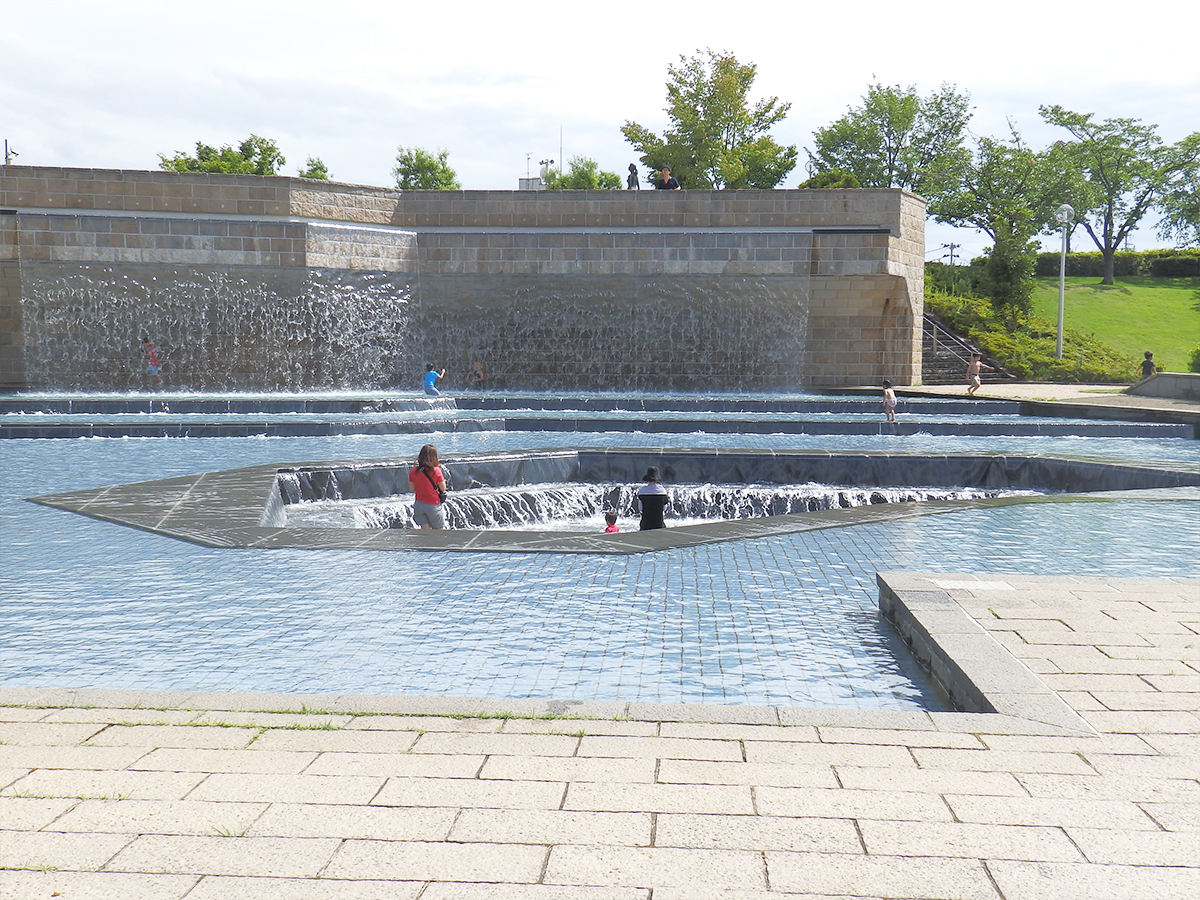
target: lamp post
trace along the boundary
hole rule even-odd
[[[1066,261],[1067,247],[1068,227],[1072,220],[1074,211],[1070,205],[1064,203],[1056,210],[1055,217],[1062,227],[1062,236],[1060,266],[1060,276],[1057,326],[1056,359],[1063,359],[1063,341]]]

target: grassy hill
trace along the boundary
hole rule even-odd
[[[1088,333],[1122,353],[1140,361],[1145,350],[1151,350],[1158,365],[1169,371],[1186,372],[1192,348],[1200,344],[1200,278],[1156,278],[1145,276],[1117,277],[1113,286],[1100,285],[1096,277],[1068,277],[1065,292],[1064,327]],[[1058,277],[1039,277],[1033,299],[1033,312],[1056,322],[1058,299]],[[1129,376],[1136,381],[1136,371]]]

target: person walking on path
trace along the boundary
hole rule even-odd
[[[414,502],[414,520],[421,530],[440,530],[446,527],[443,506],[447,489],[443,471],[440,466],[437,451],[434,445],[428,444],[422,447],[419,453],[416,465],[410,469],[408,479],[416,496]]]
[[[639,488],[636,498],[637,507],[641,515],[639,531],[665,528],[664,512],[668,499],[667,493],[659,482],[660,475],[658,467],[650,466],[647,471],[644,478],[645,484]]]
[[[994,371],[994,367],[988,366],[982,363],[980,354],[974,353],[966,371],[966,377],[969,385],[967,393],[973,397],[975,393],[981,386],[981,370],[986,369]]]
[[[430,396],[439,396],[440,392],[436,386],[437,382],[445,376],[446,372],[444,368],[439,371],[435,370],[433,364],[427,366],[424,378],[424,389],[426,394]]]
[[[882,383],[883,387],[883,405],[886,416],[886,421],[892,423],[896,422],[895,413],[895,409],[898,403],[896,395],[891,382],[885,379]]]
[[[1144,354],[1144,359],[1141,364],[1141,379],[1143,380],[1157,373],[1157,367],[1153,360],[1153,353],[1147,349]]]

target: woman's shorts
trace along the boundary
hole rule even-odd
[[[446,527],[443,507],[439,504],[431,504],[418,500],[414,500],[414,519],[418,527],[426,525],[433,529],[442,529]]]

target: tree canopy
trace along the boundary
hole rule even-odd
[[[863,187],[854,174],[841,169],[830,169],[816,173],[797,186],[802,189],[855,189]]]
[[[1158,235],[1165,240],[1173,240],[1181,247],[1200,246],[1200,133],[1193,133],[1175,146],[1174,150],[1178,157],[1178,167],[1162,194],[1160,205],[1163,212],[1158,228]]]
[[[456,171],[448,165],[448,151],[443,149],[433,153],[421,148],[399,146],[394,171],[397,187],[403,190],[461,190]]]
[[[252,134],[236,146],[226,145],[218,149],[198,141],[194,157],[178,150],[172,158],[159,153],[160,168],[169,171],[237,174],[276,175],[286,161],[277,144],[272,140]]]
[[[814,133],[814,150],[808,150],[810,176],[833,170],[842,170],[853,174],[863,187],[900,188],[931,197],[957,182],[970,154],[963,146],[964,133],[971,116],[970,95],[946,84],[922,100],[915,87],[884,86],[876,84],[870,86],[861,106],[850,110],[838,120]]]
[[[639,161],[656,173],[666,165],[684,188],[736,189],[743,188],[769,189],[778,186],[796,165],[797,147],[780,145],[766,132],[785,117],[791,105],[771,96],[749,106],[748,96],[758,69],[754,64],[741,65],[733,55],[709,50],[689,58],[681,55],[678,64],[668,66],[667,113],[671,123],[661,137],[638,123],[628,121],[620,128],[627,141],[642,154]]]
[[[318,180],[329,180],[330,174],[326,165],[319,157],[308,157],[305,167],[298,171],[298,176],[300,177]]]
[[[1182,181],[1200,149],[1200,137],[1194,135],[1177,145],[1165,147],[1154,126],[1142,125],[1138,119],[1116,118],[1095,121],[1093,115],[1077,113],[1056,105],[1038,107],[1043,120],[1068,130],[1073,140],[1062,145],[1087,184],[1086,198],[1075,211],[1078,219],[1105,259],[1103,284],[1112,284],[1114,253],[1152,208],[1174,202],[1173,189],[1177,186],[1186,193]],[[1181,221],[1186,226],[1186,214]]]
[[[585,156],[574,156],[569,163],[569,171],[565,173],[558,169],[548,169],[543,177],[545,188],[552,190],[591,190],[604,189],[608,190],[619,189],[623,186],[621,179],[616,173],[600,170],[598,164],[595,160]]]
[[[1083,189],[1061,146],[1038,152],[1028,148],[1010,121],[1010,136],[1006,141],[977,136],[974,152],[964,161],[959,180],[930,202],[929,211],[938,222],[978,228],[994,240],[983,266],[981,290],[999,306],[1014,306],[1027,311],[1032,291],[1032,274],[1037,247],[1033,236],[1056,227],[1055,210],[1064,202],[1079,202]]]

